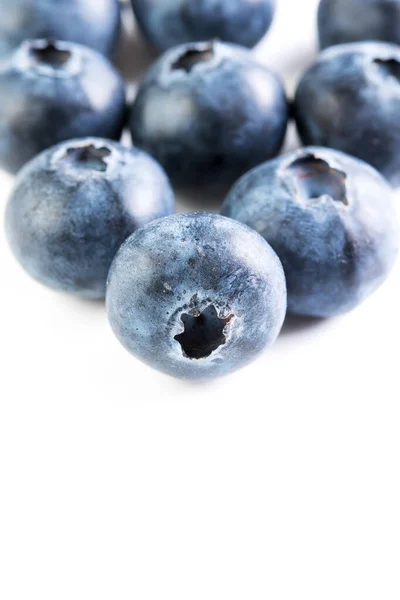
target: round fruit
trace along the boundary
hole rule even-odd
[[[135,148],[128,149],[115,142],[94,138],[68,141],[46,151],[30,162],[20,173],[8,204],[6,215],[6,230],[10,245],[20,263],[30,274],[41,282],[51,287],[89,298],[104,298],[107,275],[110,265],[117,251],[125,239],[138,228],[157,218],[170,214],[174,211],[174,196],[164,172],[152,158]]]
[[[120,9],[118,0],[0,0],[0,55],[14,49],[24,40],[43,38],[63,40],[83,44],[109,57],[113,52],[117,43],[120,29]]]
[[[281,328],[286,310],[286,290],[283,270],[278,258],[268,244],[254,231],[230,219],[205,213],[187,213],[164,218],[139,230],[126,241],[117,255],[110,270],[107,293],[108,313],[113,330],[124,346],[133,354],[150,365],[173,376],[192,379],[201,379],[225,374],[246,364],[275,340]]]
[[[294,108],[298,129],[304,144],[308,144],[331,147],[357,157],[369,163],[379,170],[395,185],[400,184],[400,123],[398,116],[400,109],[400,47],[377,42],[365,42],[332,47],[321,53],[317,61],[304,75],[297,90]]]
[[[132,0],[133,9],[141,30],[148,41],[159,50],[164,50],[183,43],[213,39],[217,39],[245,46],[252,47],[259,42],[268,30],[273,20],[275,5],[275,0],[170,0],[166,1],[148,0]]]
[[[325,48],[332,45],[362,41],[377,40],[400,44],[400,0],[321,0],[318,13],[318,27],[321,47]]]
[[[399,229],[393,191],[381,175],[367,164],[337,151],[312,147],[302,149],[260,166],[247,174],[235,185],[222,207],[222,213],[255,229],[271,244],[282,262],[287,280],[288,294],[288,310],[295,314],[319,317],[329,317],[349,310],[358,305],[381,285],[388,275],[396,258],[399,242]]]
[[[96,52],[83,46],[66,42],[52,42],[44,40],[26,41],[13,53],[0,61],[0,166],[12,172],[18,171],[24,164],[43,150],[64,140],[80,137],[92,136],[119,139],[125,122],[126,106],[124,84],[120,76],[108,60]]]
[[[180,46],[165,53],[146,74],[139,89],[131,114],[130,125],[134,143],[146,150],[162,164],[173,181],[180,185],[192,187],[202,186],[226,188],[248,169],[276,155],[279,151],[283,142],[289,114],[288,104],[283,86],[279,78],[266,67],[254,61],[251,52],[242,48],[217,42],[203,42]]]

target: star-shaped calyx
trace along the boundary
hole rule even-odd
[[[226,343],[225,329],[234,316],[231,314],[225,317],[220,318],[214,305],[210,305],[197,316],[193,316],[189,314],[183,314],[181,317],[184,327],[184,331],[173,338],[180,343],[185,357],[191,359],[201,359],[209,356],[220,346]]]

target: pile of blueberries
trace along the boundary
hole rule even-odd
[[[277,338],[287,312],[308,317],[330,317],[352,309],[383,284],[395,261],[400,239],[394,188],[400,184],[400,0],[321,0],[319,11],[320,44],[325,49],[301,80],[294,101],[289,103],[280,77],[255,60],[250,50],[269,30],[275,10],[275,0],[131,0],[141,35],[154,50],[164,52],[143,76],[133,106],[127,108],[124,80],[109,61],[120,37],[120,6],[118,0],[0,0],[0,166],[18,175],[6,211],[6,232],[12,251],[29,274],[50,287],[91,299],[106,298],[109,318],[114,332],[131,353],[163,372],[183,378],[203,378],[225,374],[249,362]],[[193,190],[207,198],[216,189],[228,193],[219,215],[202,212],[175,214],[172,184],[180,189]],[[294,117],[304,148],[278,158],[289,119]],[[128,148],[118,142],[128,125],[134,145]]]

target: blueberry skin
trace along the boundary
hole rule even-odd
[[[6,53],[20,45],[22,41],[35,38],[45,38],[63,40],[83,44],[109,57],[113,54],[120,33],[120,11],[118,0],[0,0],[0,55]]]
[[[6,231],[9,243],[17,259],[29,274],[47,286],[91,299],[104,298],[109,267],[120,246],[131,233],[153,220],[174,212],[174,196],[164,172],[152,158],[135,148],[129,149],[109,140],[88,138],[83,140],[71,140],[47,150],[31,161],[19,174],[6,210]]]
[[[27,162],[43,150],[67,139],[91,136],[120,139],[126,116],[126,105],[124,84],[119,74],[104,57],[88,48],[66,42],[48,42],[44,40],[26,41],[15,51],[0,61],[0,166],[11,172],[15,173]]]
[[[282,83],[275,74],[253,60],[250,51],[236,46],[215,42],[204,42],[183,45],[168,51],[149,69],[142,82],[131,113],[130,126],[134,143],[149,152],[162,164],[173,181],[179,185],[190,187],[202,186],[222,188],[230,185],[243,173],[254,166],[276,155],[282,146],[287,126],[289,108]]]
[[[338,44],[374,40],[400,44],[400,0],[321,0],[318,12],[318,25],[320,45],[323,48]]]
[[[159,220],[139,230],[126,241],[118,253],[110,270],[107,292],[107,307],[111,326],[122,344],[134,355],[158,370],[176,377],[190,379],[202,379],[223,375],[245,365],[275,340],[281,328],[286,309],[286,289],[283,271],[279,260],[268,244],[257,234],[245,226],[220,216],[206,213],[185,213]]]
[[[398,118],[400,110],[400,47],[378,42],[365,42],[332,47],[322,52],[318,60],[304,75],[298,87],[295,100],[294,111],[299,133],[305,145],[311,144],[331,147],[357,157],[369,163],[385,175],[395,186],[400,184],[400,122]]]
[[[235,219],[255,229],[269,242],[281,259],[286,275],[288,291],[288,311],[294,314],[315,317],[330,317],[350,310],[363,301],[383,283],[393,266],[398,249],[400,231],[398,224],[393,190],[379,173],[367,164],[340,152],[324,148],[308,147],[297,151],[260,166],[245,175],[234,187],[222,206],[222,214]]]
[[[269,29],[273,19],[276,4],[275,0],[170,0],[161,2],[157,0],[132,0],[133,9],[141,30],[145,37],[153,46],[162,51],[183,43],[212,39],[216,39],[237,44],[251,48],[259,42]]]

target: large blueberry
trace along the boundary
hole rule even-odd
[[[216,187],[229,185],[247,170],[277,154],[283,142],[288,118],[288,105],[282,83],[277,76],[264,66],[255,62],[247,49],[217,42],[205,42],[183,45],[168,51],[159,60],[145,75],[132,110],[130,125],[134,142],[158,159],[174,181],[185,186],[210,185]]]
[[[273,18],[275,6],[275,0],[170,0],[166,1],[152,0],[132,0],[133,8],[140,27],[147,40],[159,50],[164,50],[183,43],[211,39],[217,39],[245,46],[252,47],[259,42],[268,30]]]
[[[394,263],[399,243],[399,232],[393,191],[381,175],[367,164],[335,150],[310,147],[292,153],[260,166],[247,174],[236,184],[222,207],[222,213],[254,228],[269,242],[281,259],[287,279],[288,293],[288,310],[294,314],[322,317],[329,317],[352,309],[378,288],[388,275]]]
[[[124,125],[126,110],[124,84],[118,73],[104,57],[89,48],[66,42],[49,42],[44,40],[26,41],[15,51],[0,61],[0,166],[14,173],[29,160],[43,150],[64,140],[77,137],[93,136],[119,139]]]
[[[306,72],[299,85],[295,101],[295,114],[299,132],[304,143],[331,147],[355,156],[369,163],[379,170],[395,185],[400,184],[400,47],[393,45],[376,42],[351,44],[333,47],[322,52],[316,63]]]
[[[321,0],[318,15],[318,23],[320,42],[322,48],[338,44],[362,41],[377,40],[400,44],[400,0]]]
[[[13,49],[26,39],[45,38],[64,40],[84,44],[106,55],[111,55],[117,42],[120,26],[120,11],[118,0],[0,0],[0,55]]]
[[[14,253],[21,264],[30,274],[41,282],[51,287],[89,298],[104,298],[107,274],[111,263],[122,242],[135,230],[153,220],[172,213],[174,209],[174,196],[164,172],[152,158],[137,149],[128,149],[115,142],[96,138],[68,141],[46,151],[31,161],[19,174],[7,207],[6,218],[6,229],[9,242]]]
[[[274,341],[280,330],[286,310],[286,290],[283,270],[279,260],[268,244],[254,231],[230,219],[205,213],[187,213],[161,219],[139,230],[126,241],[117,255],[110,270],[107,293],[107,308],[112,328],[121,342],[131,353],[152,366],[173,376],[195,379],[223,375],[246,364]]]

